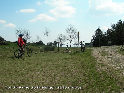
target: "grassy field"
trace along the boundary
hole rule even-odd
[[[0,46],[0,93],[51,93],[102,93],[100,92],[108,93],[112,93],[110,92],[116,93],[120,92],[120,87],[117,82],[117,79],[113,78],[111,75],[104,71],[99,72],[96,67],[96,60],[92,55],[92,49],[87,49],[84,53],[80,52],[75,52],[76,49],[72,48],[72,52],[70,53],[66,53],[58,52],[60,53],[54,52],[42,52],[40,53],[37,47],[31,47],[38,53],[32,53],[34,54],[30,57],[25,56],[21,59],[17,59],[13,57],[13,52],[16,48],[18,48],[13,45],[9,46],[5,45],[7,46]],[[13,87],[15,86],[16,88]]]

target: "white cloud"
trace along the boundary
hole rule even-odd
[[[49,16],[45,14],[39,14],[37,17],[31,20],[28,21],[30,22],[43,21],[53,21],[57,20],[53,17]]]
[[[91,10],[96,12],[103,13],[106,15],[119,15],[124,14],[124,2],[115,2],[112,0],[89,0],[89,6]]]
[[[22,9],[18,12],[25,13],[33,13],[37,10],[33,9]]]
[[[42,4],[39,0],[37,3],[38,7],[39,6]]]
[[[63,18],[72,17],[70,16],[74,15],[75,11],[75,8],[70,5],[70,2],[63,0],[45,0],[45,4],[50,5],[50,7],[54,7],[48,11],[55,17],[50,16],[46,14],[44,14],[42,13],[37,16],[33,19],[29,20],[29,22],[35,22],[40,20],[41,21],[56,21],[56,19],[60,17]],[[37,1],[37,5],[41,5],[41,4],[40,0],[38,3]]]
[[[62,7],[63,6],[68,6],[66,5],[71,4],[66,0],[67,1],[63,0],[45,0],[45,3],[52,6],[58,6]]]
[[[7,22],[4,20],[0,20],[0,22],[1,24],[5,24]]]
[[[65,6],[63,7],[57,7],[51,10],[50,9],[50,13],[51,13],[57,17],[64,17],[62,18],[66,17],[70,17],[75,13],[75,9],[73,7],[69,6]]]
[[[51,12],[54,16],[59,17],[64,17],[62,18],[66,17],[64,18],[69,17],[71,17],[75,12],[75,8],[70,5],[70,2],[63,0],[46,0],[45,3],[52,6],[53,8],[54,6],[54,8],[50,10],[50,14]]]
[[[16,26],[16,25],[12,23],[9,23],[5,25],[6,27],[15,28]]]
[[[17,27],[16,26],[16,25],[12,23],[7,23],[6,20],[0,20],[0,23],[4,25],[2,26],[13,28]]]

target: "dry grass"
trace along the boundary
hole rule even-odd
[[[91,54],[92,50],[91,49],[87,49],[84,53],[75,51],[76,49],[71,48],[72,52],[71,53],[53,52],[39,53],[35,47],[34,48],[37,53],[32,55],[34,56],[30,57],[26,57],[23,59],[15,59],[13,56],[13,49],[10,45],[9,48],[5,48],[4,46],[0,46],[0,50],[1,54],[0,59],[0,92],[3,93],[13,93],[17,92],[22,93],[92,93],[97,93],[106,92],[104,93],[111,92],[120,92],[120,88],[118,85],[117,79],[113,78],[113,76],[109,75],[111,74],[104,71],[98,71],[97,68],[97,63],[95,59]],[[77,86],[83,88],[81,89],[58,89],[54,88],[53,90],[47,89],[44,90],[40,88],[38,89],[21,89],[17,88],[13,89],[12,90],[13,86],[22,86],[26,87],[26,86],[30,87],[35,86],[51,86],[55,87],[62,86],[69,86],[73,87]],[[6,89],[10,86],[12,86],[12,88],[10,89]]]

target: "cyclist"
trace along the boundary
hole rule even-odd
[[[68,44],[66,45],[67,49],[66,47],[66,52],[69,52]]]
[[[84,41],[83,42],[81,41],[80,43],[81,47],[81,51],[84,52],[85,48]]]
[[[19,36],[18,39],[18,45],[20,48],[22,52],[24,52],[24,48],[26,44],[23,40],[23,38],[21,38],[25,35],[22,34],[17,35]]]

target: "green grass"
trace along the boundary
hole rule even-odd
[[[25,57],[21,59],[17,59],[13,57],[13,51],[18,47],[12,46],[14,47],[9,46],[9,48],[6,46],[0,46],[0,93],[12,93],[16,92],[23,93],[50,93],[88,93],[100,93],[102,92],[109,93],[113,91],[115,92],[119,92],[120,87],[118,86],[117,82],[114,78],[104,71],[100,72],[96,69],[96,62],[95,58],[91,56],[92,49],[87,49],[84,53],[80,52],[73,52],[77,50],[72,48],[72,53],[66,53],[58,52],[60,53],[54,52],[49,52],[43,53],[43,52],[35,54],[34,53],[32,57]],[[81,90],[75,89],[65,89],[59,90],[55,88],[53,89],[55,90],[45,89],[47,90],[37,89],[8,89],[7,90],[8,86],[24,86],[22,87],[29,86],[27,87],[36,86],[52,86],[56,87],[61,86],[78,86],[83,88]],[[39,51],[37,47],[32,47],[35,51]]]

